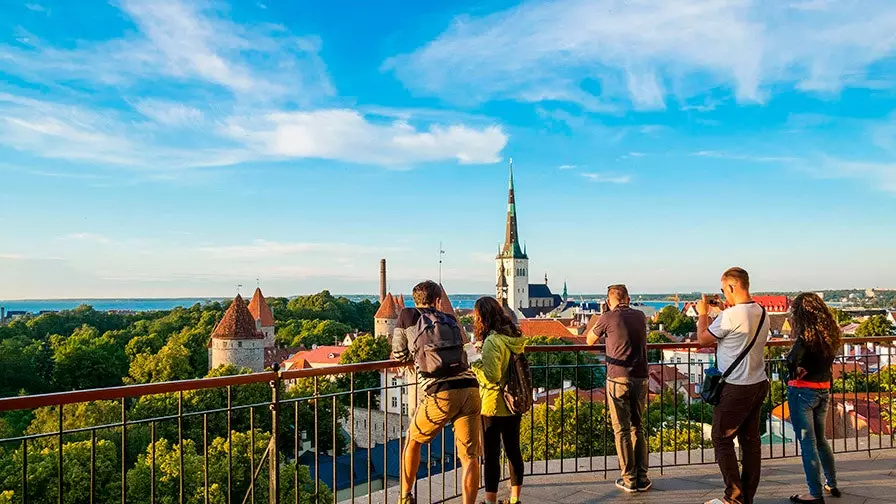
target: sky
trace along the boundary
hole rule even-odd
[[[513,159],[520,236],[528,250],[532,282],[547,280],[557,293],[567,280],[570,293],[602,292],[608,284],[623,282],[634,292],[716,291],[720,272],[732,264],[748,268],[757,291],[896,286],[896,4],[890,0],[626,0],[386,2],[283,0],[210,1],[192,0],[1,0],[0,19],[0,299],[99,297],[228,296],[257,282],[269,296],[329,291],[370,294],[377,290],[379,258],[388,258],[390,291],[408,293],[417,281],[440,275],[449,293],[493,293],[495,255],[504,235],[509,159]]]

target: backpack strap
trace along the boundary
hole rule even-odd
[[[764,324],[766,317],[766,309],[760,305],[762,311],[760,320],[751,341],[747,346],[738,356],[735,360],[722,375],[722,379],[723,381],[733,372],[749,353],[753,347]]]

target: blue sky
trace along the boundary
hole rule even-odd
[[[894,217],[896,209],[896,4],[888,0],[667,0],[373,2],[131,0],[35,1],[0,3],[0,268],[0,298],[227,296],[259,279],[267,294],[375,292],[379,257],[389,258],[390,290],[407,293],[417,280],[438,275],[438,243],[444,242],[444,283],[451,292],[492,292],[495,254],[503,235],[508,159],[513,156],[521,236],[527,245],[534,278],[546,272],[555,291],[566,278],[571,292],[594,292],[621,281],[638,292],[715,290],[719,271],[735,263],[748,267],[758,290],[896,286]]]

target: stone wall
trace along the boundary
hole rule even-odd
[[[232,364],[239,367],[243,367],[251,369],[255,372],[260,372],[264,370],[264,340],[260,339],[244,340],[233,340],[212,338],[211,361],[211,367],[215,368],[223,364]]]
[[[366,448],[385,443],[387,439],[383,432],[387,428],[388,440],[397,439],[408,429],[410,422],[408,418],[397,414],[389,413],[387,422],[387,414],[382,411],[372,409],[368,412],[367,408],[354,408],[354,443],[357,448]],[[340,424],[346,433],[351,434],[352,425],[350,415],[340,419]],[[370,436],[368,436],[368,429],[371,429]]]

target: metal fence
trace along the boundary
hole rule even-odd
[[[60,503],[131,502],[227,503],[268,502],[397,502],[408,409],[413,410],[414,383],[406,383],[404,363],[373,362],[327,368],[281,371],[0,399],[0,411],[30,424],[22,435],[0,438],[0,503],[56,502]],[[523,417],[521,434],[528,475],[591,472],[607,477],[618,470],[605,390],[606,370],[602,346],[528,346],[535,386],[535,407]],[[648,404],[644,422],[651,453],[651,470],[662,472],[666,467],[715,462],[710,440],[712,409],[698,399],[703,370],[714,362],[714,355],[691,343],[649,344],[651,357]],[[845,353],[836,359],[827,431],[836,452],[866,452],[896,447],[893,396],[896,391],[895,337],[845,339]],[[783,357],[790,341],[769,342],[766,363],[772,386],[763,411],[763,456],[770,459],[799,455],[786,404]],[[441,502],[460,495],[460,468],[450,427],[424,449],[416,489],[420,502]]]

